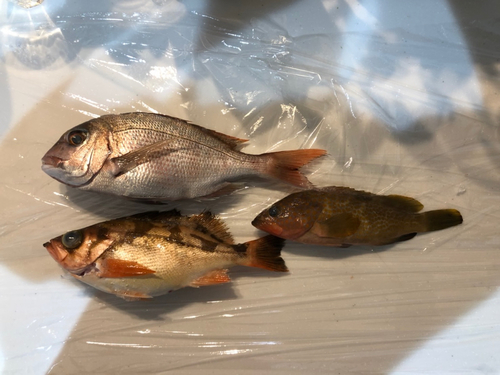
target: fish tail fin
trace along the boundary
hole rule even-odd
[[[458,210],[452,209],[444,209],[440,210],[429,211],[422,213],[425,231],[435,231],[444,229],[461,224],[463,220],[462,216]]]
[[[281,250],[284,245],[285,240],[271,235],[268,235],[261,238],[243,244],[246,248],[246,257],[242,264],[247,266],[256,267],[272,271],[281,272],[288,272],[288,269],[281,255]]]
[[[264,154],[268,157],[270,161],[267,165],[265,173],[275,178],[299,187],[306,188],[313,188],[312,184],[298,169],[307,164],[313,160],[326,154],[326,151],[321,149],[300,149],[302,150],[297,150],[273,152]]]

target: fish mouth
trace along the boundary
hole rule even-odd
[[[62,263],[67,256],[68,255],[67,251],[64,250],[59,247],[54,245],[51,239],[51,241],[44,243],[43,245],[47,250],[54,260],[60,264]]]
[[[264,220],[258,220],[258,218],[257,218],[253,220],[251,224],[255,227],[261,230],[276,236],[278,237],[282,234],[283,230],[280,226],[275,223],[263,221]]]
[[[42,170],[44,170],[54,168],[58,168],[62,164],[64,160],[58,157],[53,156],[49,155],[45,155],[42,159]]]
[[[44,243],[43,245],[47,250],[54,260],[58,263],[71,274],[76,277],[82,277],[91,272],[97,270],[96,261],[82,268],[76,269],[71,269],[64,265],[64,261],[68,255],[68,252],[53,244],[51,239],[51,241]]]

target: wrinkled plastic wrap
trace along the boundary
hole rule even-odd
[[[500,305],[500,159],[499,106],[500,34],[498,2],[373,0],[360,3],[352,0],[198,1],[159,0],[83,1],[47,0],[29,10],[8,1],[0,2],[0,252],[0,373],[9,374],[163,373],[190,374],[407,373],[500,373]],[[102,114],[149,110],[175,116],[230,135],[250,139],[244,151],[250,153],[311,147],[328,149],[328,156],[304,169],[317,186],[343,185],[383,194],[404,194],[420,200],[427,209],[456,208],[464,215],[462,226],[418,236],[413,240],[379,248],[357,247],[342,249],[287,243],[283,255],[292,273],[284,275],[243,267],[231,269],[232,284],[183,289],[147,302],[128,302],[96,290],[70,278],[52,259],[41,244],[66,231],[157,207],[70,189],[41,172],[41,157],[68,128]],[[177,208],[187,215],[208,209],[224,217],[238,243],[263,235],[249,224],[258,212],[295,189],[284,184],[249,181],[246,189],[220,199],[171,203],[161,209]]]

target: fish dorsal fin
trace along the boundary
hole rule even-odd
[[[153,211],[137,214],[128,218],[145,224],[141,226],[139,232],[143,233],[147,231],[147,226],[154,226],[163,227],[169,230],[176,227],[183,227],[191,230],[200,232],[216,241],[218,243],[234,244],[233,239],[225,223],[218,217],[207,211],[202,212],[201,214],[189,216],[182,216],[178,210],[172,208],[172,210],[160,212],[158,211]],[[179,228],[178,231],[183,229]]]
[[[417,200],[413,198],[405,196],[397,195],[379,195],[347,187],[330,186],[319,189],[321,191],[332,193],[347,194],[354,196],[359,200],[366,200],[364,201],[372,200],[375,202],[377,201],[383,204],[396,209],[405,210],[411,212],[418,212],[422,210],[424,206]]]
[[[148,221],[163,220],[170,219],[176,217],[181,217],[181,212],[176,209],[171,209],[173,210],[159,212],[161,211],[150,211],[137,214],[130,216],[131,219],[144,220]]]
[[[418,212],[422,210],[424,206],[417,200],[413,198],[399,195],[388,195],[386,196],[380,196],[380,198],[385,198],[384,203],[392,207],[397,209],[406,210],[410,212]]]
[[[132,220],[135,224],[135,229],[139,234],[143,234],[147,232],[154,227],[172,228],[172,227],[183,224],[188,221],[187,217],[181,215],[179,211],[173,208],[172,210],[160,212],[158,211],[151,211],[138,214],[129,217],[125,220]]]
[[[195,126],[205,133],[215,138],[216,138],[227,145],[232,149],[235,149],[243,144],[243,143],[248,142],[248,140],[232,136],[225,134],[209,129],[203,127],[195,124],[189,123],[193,126]]]
[[[227,244],[234,244],[234,241],[225,223],[218,217],[214,215],[209,211],[205,211],[200,214],[191,216],[189,218],[190,223],[194,224],[191,228],[199,231],[211,237],[219,242],[223,242]]]
[[[339,213],[341,214],[336,214],[327,219],[322,221],[318,221],[312,226],[311,231],[314,234],[320,237],[333,238],[343,238],[348,237],[355,233],[358,229],[360,224],[360,220],[356,217],[349,213]]]

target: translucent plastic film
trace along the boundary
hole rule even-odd
[[[273,374],[326,373],[500,373],[500,317],[500,236],[500,133],[499,129],[500,5],[495,1],[421,1],[281,0],[271,1],[165,0],[79,1],[47,0],[29,9],[7,0],[0,3],[0,270],[0,372],[6,374],[164,373]],[[156,112],[178,117],[228,135],[250,140],[242,151],[253,154],[302,148],[324,148],[329,154],[303,170],[315,186],[346,186],[379,194],[400,194],[418,199],[427,209],[454,208],[463,214],[464,224],[388,246],[337,248],[287,242],[282,254],[291,272],[284,275],[247,267],[231,268],[231,283],[197,288],[185,288],[149,301],[130,302],[98,291],[70,277],[50,256],[41,244],[58,235],[108,219],[156,209],[178,208],[184,215],[209,210],[225,219],[237,243],[264,235],[250,224],[257,213],[296,189],[278,182],[249,180],[243,190],[217,199],[175,202],[158,207],[69,188],[42,173],[40,159],[68,128],[105,114],[135,111]]]

